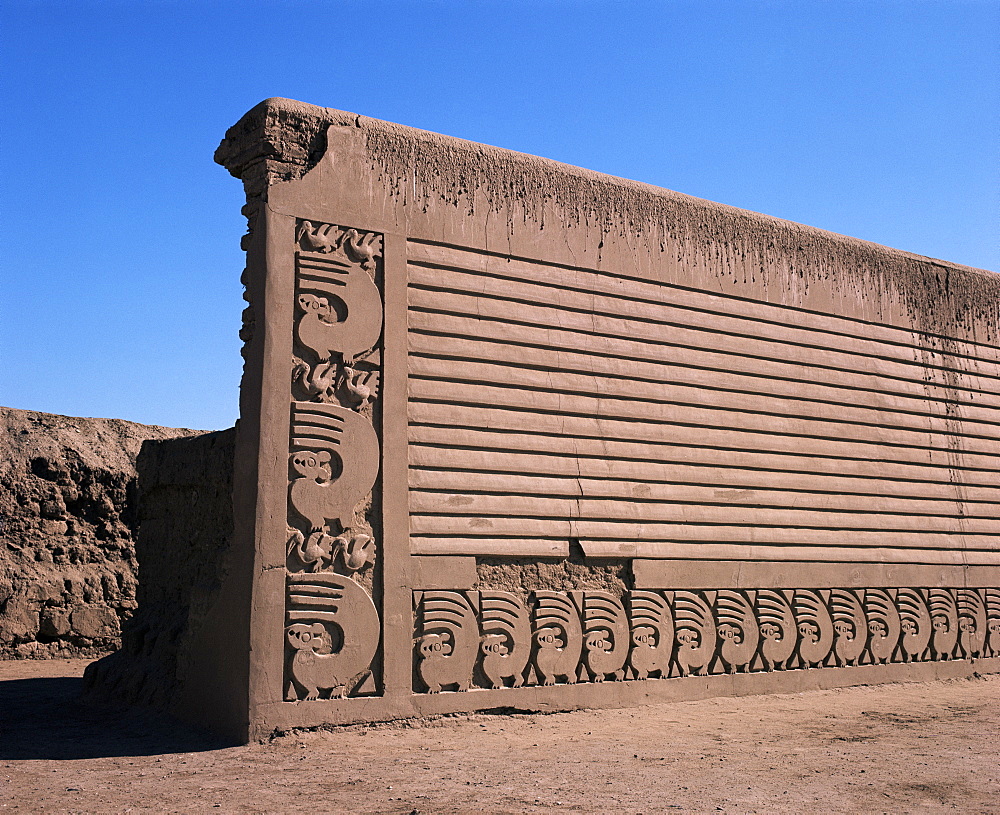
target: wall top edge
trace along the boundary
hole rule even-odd
[[[1000,279],[995,272],[916,254],[834,232],[689,195],[642,182],[615,176],[545,158],[394,123],[332,108],[318,106],[280,97],[273,97],[264,100],[252,108],[228,130],[215,155],[215,160],[238,178],[256,161],[267,160],[289,165],[281,178],[271,178],[271,182],[301,177],[317,164],[326,150],[326,128],[331,125],[357,128],[371,135],[382,134],[401,142],[406,142],[460,165],[465,163],[463,154],[474,155],[477,162],[491,159],[530,170],[560,174],[608,188],[619,188],[640,195],[676,202],[735,217],[749,218],[774,227],[799,231],[875,252],[888,254],[899,258],[933,264],[951,270],[984,276],[1000,288]]]
[[[615,264],[626,273],[690,279],[698,287],[885,322],[931,335],[967,338],[994,346],[1000,327],[1000,274],[924,256],[547,159],[292,100],[272,97],[255,106],[228,130],[214,158],[244,183],[249,201],[270,200],[272,187],[300,179],[334,160],[349,172],[355,189],[367,190],[365,210],[382,212],[385,222],[407,235],[469,245],[547,245],[551,258],[598,269]],[[565,251],[552,250],[561,242],[573,250]]]

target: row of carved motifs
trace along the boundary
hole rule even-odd
[[[294,337],[291,382],[286,621],[286,699],[295,700],[376,694],[373,664],[380,640],[380,618],[373,602],[373,571],[378,549],[371,520],[373,493],[381,458],[374,417],[380,382],[380,343],[383,315],[380,289],[382,236],[338,225],[299,220],[296,227],[296,274]]]
[[[297,259],[295,333],[291,379],[292,403],[310,402],[338,407],[363,417],[373,427],[375,405],[379,391],[381,362],[379,344],[382,320],[382,304],[378,284],[381,273],[382,235],[332,224],[298,220],[296,230]],[[372,494],[370,486],[342,519],[343,508],[331,505],[340,495],[323,500],[323,492],[352,479],[351,465],[359,456],[378,461],[379,449],[347,450],[341,444],[325,445],[313,439],[296,438],[294,431],[291,439],[287,566],[290,571],[320,572],[330,570],[350,575],[371,590],[371,568],[375,563],[377,548],[370,520]],[[340,490],[348,503],[360,489]],[[305,483],[293,490],[297,482],[316,482],[317,488]]]
[[[472,687],[495,688],[746,672],[1000,656],[1000,589],[892,589],[629,591],[619,598],[605,591],[534,591],[526,598],[504,591],[414,591],[416,692],[465,691]]]

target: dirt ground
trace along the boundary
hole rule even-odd
[[[76,701],[85,660],[0,661],[0,811],[71,813],[183,812],[478,813],[573,812],[600,813],[870,813],[927,812],[1000,813],[1000,677],[688,702],[637,709],[536,715],[468,715],[427,721],[284,735],[265,743],[226,748],[195,732],[143,712],[87,708]]]

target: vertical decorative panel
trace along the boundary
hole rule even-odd
[[[290,411],[286,626],[288,679],[286,697],[290,700],[376,694],[379,684],[373,663],[379,646],[380,620],[373,599],[374,571],[380,552],[373,507],[373,488],[379,475],[380,445],[377,418],[381,367],[380,348],[383,312],[379,283],[381,279],[382,235],[337,225],[298,220],[295,233],[295,319],[290,391]]]

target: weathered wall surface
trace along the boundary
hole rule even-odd
[[[205,629],[217,624],[210,611],[225,575],[232,534],[232,472],[235,431],[231,429],[188,437],[145,442],[137,459],[138,495],[136,554],[141,572],[136,595],[138,610],[123,626],[120,650],[88,666],[85,676],[87,688],[97,696],[168,708],[186,691],[186,686],[204,679],[193,655]]]
[[[0,658],[96,655],[119,646],[121,625],[136,607],[136,561],[134,543],[136,523],[136,457],[144,440],[170,438],[196,431],[147,426],[114,419],[88,419],[0,408]]]
[[[548,161],[285,100],[267,100],[231,128],[216,157],[247,186],[245,364],[234,456],[232,550],[194,660],[204,681],[174,708],[242,739],[282,728],[508,706],[553,709],[959,675],[1000,668],[1000,339],[999,277]]]

